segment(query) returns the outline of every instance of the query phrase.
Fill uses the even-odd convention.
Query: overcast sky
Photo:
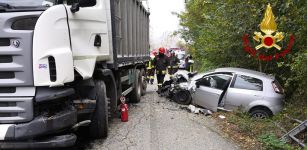
[[[150,14],[150,24],[151,36],[150,34],[152,48],[161,47],[159,46],[171,47],[175,47],[178,38],[172,38],[174,39],[167,38],[167,37],[179,28],[179,20],[176,15],[173,15],[172,12],[180,13],[180,12],[184,11],[185,6],[184,1],[185,0],[148,0],[148,4],[150,9],[151,16]]]

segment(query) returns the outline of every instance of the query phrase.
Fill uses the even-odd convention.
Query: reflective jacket
[[[148,62],[146,66],[148,70],[149,69],[154,69],[155,68],[154,65],[154,58],[151,58]]]
[[[160,54],[158,55],[154,58],[153,64],[154,64],[156,70],[159,71],[165,71],[167,68],[169,64],[169,62],[168,57],[163,54],[162,55]]]
[[[171,56],[169,59],[169,66],[173,67],[174,68],[178,67],[178,63],[180,62],[178,58],[175,56]]]

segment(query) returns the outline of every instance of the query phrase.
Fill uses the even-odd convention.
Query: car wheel
[[[261,108],[255,108],[257,109],[252,109],[250,112],[251,117],[255,118],[256,119],[265,119],[270,117],[271,115],[272,117],[272,114],[270,110]]]
[[[192,98],[190,92],[186,90],[181,90],[179,91],[174,94],[174,98],[175,102],[177,102],[179,104],[185,105],[189,105],[191,102]]]

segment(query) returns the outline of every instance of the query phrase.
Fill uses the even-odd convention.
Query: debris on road
[[[217,116],[221,119],[225,119],[226,117],[222,115]]]
[[[179,108],[184,109],[192,113],[197,114],[204,114],[205,116],[212,115],[212,111],[211,111],[207,109],[199,108],[193,105],[189,105],[188,107],[181,107]]]

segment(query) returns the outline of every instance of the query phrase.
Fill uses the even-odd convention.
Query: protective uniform
[[[148,83],[149,83],[153,84],[154,80],[155,69],[154,62],[154,58],[156,57],[157,53],[155,52],[153,52],[153,56],[154,55],[148,63],[147,66],[147,70],[148,78],[147,79]]]
[[[194,66],[193,68],[194,61],[191,55],[188,55],[185,60],[186,68],[187,71],[192,72],[194,71]]]
[[[167,67],[169,63],[168,58],[168,57],[164,55],[165,53],[165,48],[161,48],[163,47],[159,48],[159,55],[156,56],[154,60],[154,64],[156,71],[157,78],[158,84],[158,93],[160,93],[162,85],[163,84],[166,73]]]
[[[180,61],[177,57],[173,51],[169,59],[169,61],[168,72],[171,78],[178,70],[178,66],[179,68],[178,63],[179,65]]]

